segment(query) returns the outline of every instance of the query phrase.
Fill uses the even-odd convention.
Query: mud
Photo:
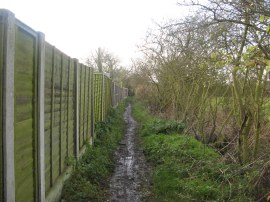
[[[139,140],[136,134],[137,125],[136,121],[132,118],[131,112],[132,108],[130,104],[129,104],[124,114],[124,118],[126,125],[126,132],[124,137],[116,154],[117,158],[117,162],[114,174],[110,181],[110,196],[108,201],[115,202],[133,202],[144,201],[150,196],[149,187],[149,166],[148,166],[143,153],[139,146]]]

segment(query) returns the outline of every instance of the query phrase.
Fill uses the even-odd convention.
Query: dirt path
[[[131,105],[129,104],[124,114],[124,119],[126,123],[126,133],[124,137],[116,154],[117,156],[117,163],[114,174],[110,182],[110,198],[107,200],[112,202],[116,201],[119,202],[123,201],[132,202],[143,201],[150,194],[148,190],[149,186],[149,180],[148,182],[149,174],[149,168],[146,163],[144,155],[142,151],[138,146],[138,139],[136,133],[137,124],[131,115]]]

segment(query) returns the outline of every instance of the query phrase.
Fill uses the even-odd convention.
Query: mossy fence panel
[[[87,68],[88,72],[88,78],[89,78],[87,83],[88,89],[87,106],[88,104],[87,121],[87,126],[88,132],[87,139],[89,139],[93,144],[94,138],[93,140],[94,132],[94,105],[93,107],[94,101],[94,72],[93,68]]]
[[[112,90],[111,92],[112,86],[112,82],[110,78],[106,76],[104,78],[104,91],[105,89],[104,98],[104,117],[106,117],[107,116],[109,111],[112,106]]]
[[[92,122],[94,121],[92,115],[91,116],[92,110],[91,104],[92,102],[92,97],[91,93],[93,92],[93,86],[92,82],[93,78],[93,69],[89,67],[82,64],[80,64],[79,67],[79,76],[80,80],[79,82],[80,88],[79,86],[80,91],[80,95],[79,110],[80,114],[79,119],[79,145],[81,150],[84,147],[87,142],[91,142],[92,140]]]
[[[54,73],[53,75],[54,69],[54,47],[47,43],[45,48],[46,52],[45,69],[45,93],[44,91],[45,97],[45,101],[44,122],[44,128],[45,150],[45,189],[47,194],[49,190],[51,188],[53,184],[52,173],[52,149],[51,151],[52,145],[52,131],[53,119],[54,91]]]
[[[103,74],[101,73],[95,73],[94,76],[94,106],[95,122],[102,121],[102,97],[103,91],[102,93],[103,83]]]
[[[93,69],[80,63],[77,59],[73,59],[45,41],[43,34],[35,31],[15,18],[12,12],[5,10],[0,10],[0,95],[2,99],[0,99],[0,144],[2,148],[0,152],[0,201],[54,201],[58,199],[64,180],[71,170],[70,163],[78,159],[83,152],[84,145],[89,141],[90,145],[94,140],[94,123],[105,119],[111,106],[120,101],[123,97],[119,97],[121,88],[112,82],[110,78],[101,73],[94,73]]]
[[[37,34],[30,29],[18,22],[17,23],[16,28],[14,66],[14,129],[15,133],[14,140],[15,176],[15,193],[16,201],[37,201],[37,186],[38,182],[37,171],[37,150],[38,146],[37,143],[38,139],[37,128],[37,54]]]
[[[74,157],[75,153],[75,120],[74,116],[75,112],[75,74],[74,61],[69,57],[51,45],[46,43],[45,79],[45,116],[44,120],[45,122],[45,179],[46,195],[47,195],[56,182],[58,178],[65,170],[68,165],[68,160]]]
[[[68,108],[67,113],[67,145],[67,154],[68,158],[72,159],[74,157],[75,151],[75,106],[75,93],[76,95],[75,89],[76,85],[75,76],[75,71],[74,62],[70,57],[68,67],[69,71],[68,72],[68,82],[67,107]]]
[[[121,100],[122,95],[121,97],[122,93],[121,95],[121,87],[120,86],[116,84],[115,87],[115,95],[114,93],[115,100],[115,104],[118,105],[118,104]]]

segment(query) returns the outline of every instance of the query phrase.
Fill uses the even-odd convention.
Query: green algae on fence
[[[105,93],[104,96],[104,116],[106,117],[109,111],[109,110],[112,106],[112,101],[111,97],[112,98],[111,96],[112,83],[111,79],[107,78],[109,77],[105,77],[104,84],[104,89]]]
[[[69,63],[68,82],[67,107],[67,140],[67,156],[69,157],[73,157],[75,153],[75,146],[74,142],[75,138],[74,139],[75,121],[75,71],[73,59],[69,58]]]
[[[45,177],[46,195],[47,195],[56,182],[59,177],[66,169],[68,165],[68,159],[74,158],[75,152],[75,100],[76,81],[74,60],[52,46],[46,42],[45,81]]]
[[[15,161],[15,193],[16,201],[36,201],[37,197],[37,115],[37,103],[36,80],[36,72],[37,74],[36,64],[37,38],[19,27],[16,27],[15,54],[14,82],[15,98],[14,114],[15,116],[14,123],[15,135],[14,139]]]
[[[84,142],[83,133],[83,125],[84,103],[84,93],[85,81],[84,83],[85,76],[84,69],[82,64],[80,64],[79,67],[79,82],[80,86],[79,87],[80,91],[79,96],[80,96],[79,107],[79,148],[81,149],[83,146],[83,140]]]
[[[57,49],[55,49],[54,54],[54,73],[53,71],[54,77],[54,81],[53,86],[54,92],[53,96],[54,96],[53,110],[52,113],[53,111],[52,117],[53,115],[52,132],[52,172],[53,184],[55,183],[57,178],[60,174],[61,173],[60,166],[60,151],[61,147],[60,138],[60,113],[61,93],[61,60],[60,51]]]
[[[44,126],[45,134],[44,132],[45,144],[45,184],[46,196],[48,192],[52,185],[52,155],[51,151],[52,143],[52,129],[53,117],[52,115],[54,98],[53,94],[54,94],[53,86],[54,80],[54,76],[53,72],[54,70],[53,66],[54,60],[54,53],[53,55],[54,47],[47,43],[45,45],[46,54],[45,69],[45,103],[44,122],[45,120]]]
[[[103,74],[97,73],[95,73],[94,76],[95,81],[94,82],[94,96],[95,112],[94,110],[95,116],[95,122],[102,121],[102,88]]]
[[[91,104],[92,100],[92,94],[91,96],[93,86],[92,85],[93,69],[82,64],[80,64],[79,67],[79,86],[80,84],[79,90],[80,88],[79,97],[80,95],[79,110],[80,114],[79,119],[79,145],[81,150],[85,145],[85,143],[90,141],[92,142],[91,137],[92,139],[92,122],[93,122],[91,114],[92,112]]]

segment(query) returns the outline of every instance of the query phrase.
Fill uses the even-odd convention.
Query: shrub
[[[182,133],[185,127],[184,123],[172,120],[156,119],[150,124],[150,126],[149,127],[152,132],[152,133],[159,134],[167,134],[178,133]]]

